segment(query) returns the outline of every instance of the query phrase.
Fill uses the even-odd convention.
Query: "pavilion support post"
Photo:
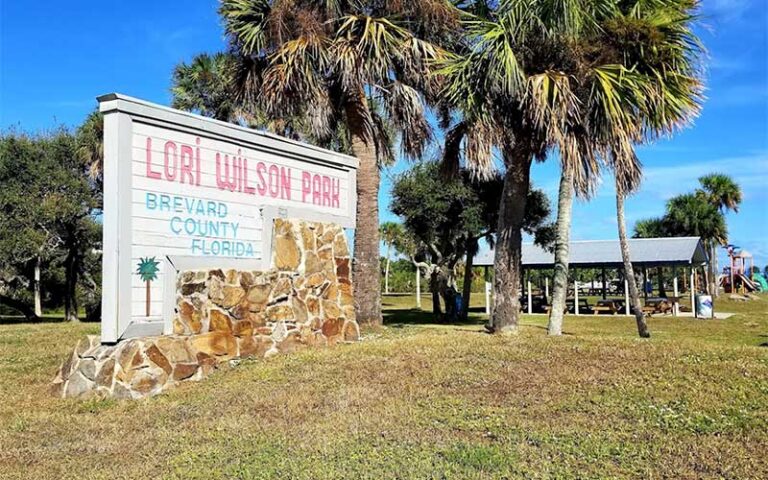
[[[491,291],[491,285],[488,266],[485,266],[484,270],[485,290],[485,313],[489,316],[491,313],[490,301]]]
[[[574,309],[575,315],[579,316],[579,293],[578,282],[575,278],[574,281]]]
[[[693,266],[691,267],[690,282],[691,287],[690,290],[690,294],[691,310],[694,314],[694,318],[696,316],[695,307],[695,270]]]
[[[605,267],[603,267],[601,272],[602,278],[602,298],[604,301],[607,297],[606,280],[606,271]]]
[[[678,284],[678,280],[677,275],[674,275],[673,282],[673,296],[674,294],[673,312],[674,316],[678,316],[679,314],[679,307]]]
[[[647,287],[648,279],[647,270],[646,266],[643,266],[642,269],[643,288],[644,300],[648,301],[647,300],[648,296]]]
[[[630,314],[630,303],[629,298],[628,281],[625,273],[624,278],[625,276],[624,283],[625,305],[625,312],[628,317]]]
[[[527,283],[527,310],[528,314],[532,314],[532,294],[531,283],[530,278]]]
[[[548,276],[545,276],[545,300],[548,304],[549,300],[549,285]]]

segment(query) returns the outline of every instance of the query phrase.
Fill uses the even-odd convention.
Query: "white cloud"
[[[768,151],[745,156],[726,158],[669,166],[653,166],[645,168],[642,187],[642,192],[653,194],[663,199],[667,199],[680,193],[690,191],[698,186],[698,178],[709,173],[718,172],[728,174],[740,185],[745,196],[765,193],[765,188],[768,183]]]

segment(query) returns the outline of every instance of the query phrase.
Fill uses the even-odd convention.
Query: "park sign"
[[[264,270],[270,268],[272,245],[272,226],[275,219],[288,218],[334,223],[347,228],[355,227],[357,159],[282,137],[172,109],[118,94],[108,94],[98,98],[104,118],[104,194],[103,235],[102,342],[113,343],[123,338],[171,332],[176,298],[176,274],[183,269],[226,268]]]

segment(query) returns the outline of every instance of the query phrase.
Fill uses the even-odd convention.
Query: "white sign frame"
[[[269,202],[258,196],[253,196],[253,207],[261,216],[260,258],[247,259],[223,256],[166,256],[161,252],[168,265],[186,268],[220,268],[269,269],[271,260],[272,222],[275,218],[293,218],[336,223],[346,228],[354,228],[356,217],[356,172],[359,160],[352,157],[274,135],[176,110],[116,93],[111,93],[97,98],[104,117],[104,178],[102,310],[101,333],[102,343],[115,343],[124,338],[147,334],[170,333],[175,292],[164,291],[176,287],[169,274],[163,279],[162,310],[162,321],[137,321],[132,313],[133,277],[136,269],[133,252],[134,248],[133,201],[135,170],[133,166],[134,131],[137,127],[162,129],[181,135],[193,135],[212,142],[221,142],[292,162],[338,172],[341,178],[347,178],[345,198],[332,214],[321,210],[318,206],[290,204],[273,201]]]

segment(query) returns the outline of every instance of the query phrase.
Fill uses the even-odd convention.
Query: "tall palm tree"
[[[626,284],[629,290],[629,294],[633,312],[635,316],[639,336],[643,338],[649,338],[650,334],[640,300],[640,295],[638,290],[631,258],[627,236],[624,206],[624,201],[627,195],[619,181],[616,181],[616,202],[618,233],[625,274]]]
[[[400,135],[400,144],[405,155],[419,159],[431,137],[431,129],[425,115],[425,101],[434,100],[437,82],[429,75],[431,63],[441,57],[442,51],[432,42],[452,36],[458,24],[456,10],[449,2],[435,0],[416,0],[409,2],[290,0],[223,0],[220,11],[230,43],[239,63],[235,81],[239,98],[247,106],[256,106],[274,118],[303,117],[315,138],[326,138],[337,130],[336,125],[345,125],[352,152],[360,161],[357,188],[357,223],[355,231],[353,273],[356,285],[356,309],[358,321],[381,323],[378,214],[379,164],[391,158],[391,139],[386,125],[394,126]],[[380,113],[370,107],[373,102],[380,105]]]
[[[101,191],[103,180],[103,160],[104,156],[103,139],[104,128],[103,127],[103,114],[97,110],[93,110],[86,118],[82,125],[78,128],[76,138],[77,144],[76,149],[76,153],[87,169],[87,172],[90,178],[96,185],[98,190]]]
[[[405,233],[400,223],[388,221],[381,224],[379,229],[381,238],[386,247],[385,285],[385,293],[389,295],[389,277],[391,258],[391,249],[398,243],[398,239]]]
[[[732,178],[727,175],[718,173],[714,173],[698,178],[701,185],[699,194],[704,196],[710,204],[714,206],[723,214],[729,211],[738,212],[739,206],[742,200],[742,193],[740,187]],[[717,248],[718,244],[712,240],[708,245],[710,261],[709,266],[709,290],[719,297],[719,290],[717,280],[718,265]]]
[[[203,53],[194,57],[189,64],[182,62],[174,68],[172,79],[172,107],[197,113],[203,116],[229,122],[237,122],[240,116],[233,89],[233,80],[235,71],[236,59],[229,53],[216,53],[212,55]]]
[[[649,219],[638,220],[635,224],[633,238],[652,238],[669,236],[663,218],[647,218]]]
[[[709,245],[713,243],[726,244],[728,237],[727,226],[723,214],[703,196],[695,194],[685,194],[674,197],[667,202],[666,213],[664,220],[666,230],[674,236],[699,236],[705,244]]]
[[[482,16],[467,16],[467,39],[439,71],[448,78],[445,100],[460,108],[463,119],[446,135],[446,142],[463,137],[464,155],[469,165],[482,175],[494,169],[493,148],[497,148],[505,169],[505,191],[499,210],[498,245],[495,262],[495,304],[490,329],[497,332],[516,329],[519,311],[521,221],[533,158],[543,159],[550,150],[557,148],[567,178],[572,177],[575,191],[589,196],[602,163],[620,173],[616,178],[627,188],[640,178],[640,168],[631,144],[664,133],[681,123],[694,101],[685,96],[697,96],[699,84],[690,74],[695,62],[688,57],[696,43],[688,28],[690,0],[670,0],[627,2],[612,0],[543,0],[536,2],[506,0]]]

